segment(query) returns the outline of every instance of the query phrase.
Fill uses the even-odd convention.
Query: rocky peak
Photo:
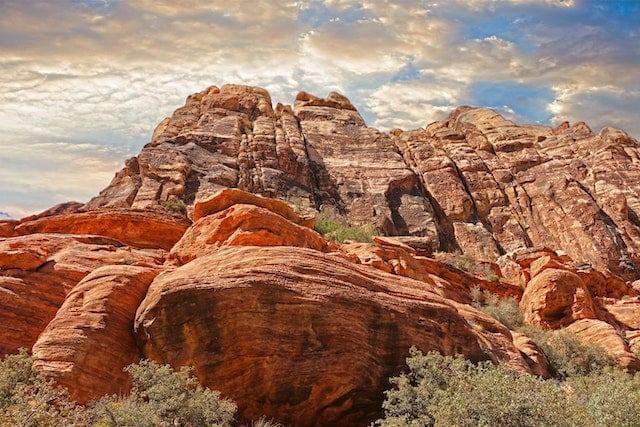
[[[382,235],[410,235],[421,239],[431,250],[458,251],[491,261],[512,250],[541,245],[565,251],[576,260],[592,262],[597,268],[607,268],[630,279],[640,277],[640,194],[639,143],[619,129],[604,128],[595,136],[585,123],[564,123],[556,128],[536,125],[520,126],[487,108],[459,107],[445,120],[417,130],[395,130],[388,134],[367,126],[349,99],[334,92],[323,99],[302,91],[296,98],[294,107],[278,104],[274,111],[269,94],[264,89],[235,85],[216,86],[189,97],[185,105],[158,126],[150,143],[116,175],[112,183],[84,207],[89,210],[105,207],[125,207],[141,209],[165,204],[170,199],[182,200],[190,213],[195,202],[206,199],[220,189],[233,188],[286,201],[300,210],[325,211],[353,225],[373,224]]]

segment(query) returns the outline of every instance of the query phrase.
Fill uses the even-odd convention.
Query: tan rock
[[[493,237],[481,224],[476,224],[457,222],[453,223],[454,236],[463,253],[477,260],[495,261],[499,258],[500,254],[499,250]]]
[[[136,309],[144,297],[149,285],[159,270],[155,268],[118,265],[99,267],[88,275],[70,292],[52,320],[33,346],[34,368],[68,389],[71,398],[81,403],[87,403],[104,395],[127,393],[130,381],[124,367],[140,360],[139,351],[133,336],[133,325]]]
[[[295,112],[305,139],[309,162],[317,188],[315,192],[318,208],[346,217],[350,225],[374,225],[388,235],[404,235],[408,234],[429,237],[437,247],[439,243],[433,210],[421,191],[418,178],[406,164],[391,139],[379,131],[366,126],[361,116],[344,97],[334,94],[323,100],[304,93],[295,102]]]
[[[202,383],[220,390],[238,403],[240,418],[253,419],[265,414],[286,424],[363,426],[380,415],[380,406],[388,376],[401,372],[409,346],[414,345],[424,351],[437,350],[447,354],[461,353],[474,360],[495,357],[527,370],[525,361],[511,358],[519,355],[507,334],[500,341],[504,348],[494,353],[487,335],[507,333],[497,322],[491,323],[491,334],[479,334],[459,311],[464,309],[440,297],[422,282],[391,275],[313,250],[293,247],[226,247],[155,278],[136,315],[136,332],[144,356],[175,366],[193,365]],[[465,312],[473,312],[472,307],[464,305]],[[483,314],[475,313],[478,317],[490,322]]]
[[[233,188],[283,200],[305,211],[319,210],[342,217],[349,225],[374,225],[381,234],[422,237],[430,251],[460,251],[491,262],[500,255],[531,247],[545,247],[564,252],[577,262],[591,262],[596,270],[609,270],[626,281],[637,280],[640,274],[640,196],[636,190],[640,184],[640,145],[623,131],[606,127],[596,135],[583,122],[553,128],[542,126],[519,126],[487,108],[462,107],[453,111],[447,119],[413,131],[395,130],[387,135],[367,126],[350,101],[336,92],[323,99],[304,92],[297,97],[294,108],[279,104],[273,109],[269,94],[263,89],[237,85],[213,86],[188,98],[185,105],[158,126],[150,143],[118,173],[111,185],[83,208],[92,210],[107,207],[149,208],[175,198],[185,201],[190,211],[195,202],[206,200],[222,188]]]
[[[168,250],[180,239],[190,223],[186,218],[174,216],[164,212],[156,211],[110,210],[100,210],[43,217],[35,220],[22,222],[20,226],[16,227],[16,231],[21,234],[48,233],[71,234],[84,234],[105,236],[114,239],[131,246],[142,248],[160,248]]]

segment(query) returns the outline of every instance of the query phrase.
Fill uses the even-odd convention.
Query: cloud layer
[[[639,4],[625,1],[547,0],[354,1],[257,1],[58,0],[24,2],[0,2],[0,185],[0,210],[19,217],[70,199],[85,201],[105,186],[126,157],[137,154],[157,123],[183,103],[185,96],[213,84],[242,83],[268,88],[275,102],[291,103],[300,89],[322,96],[333,90],[347,94],[370,125],[386,129],[419,127],[442,118],[458,104],[487,105],[520,122],[552,123],[583,120],[595,129],[609,124],[640,137],[640,66]]]

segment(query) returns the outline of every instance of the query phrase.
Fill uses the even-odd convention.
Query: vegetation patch
[[[376,233],[375,227],[371,226],[360,227],[356,226],[349,226],[339,219],[323,214],[319,214],[316,219],[315,230],[329,240],[339,243],[343,243],[346,241],[351,241],[367,243],[371,243],[373,237]]]
[[[518,301],[515,297],[500,298],[496,295],[488,291],[483,291],[477,286],[471,289],[472,305],[476,308],[484,312],[497,320],[512,330],[516,330],[524,326],[524,320],[522,312],[519,308]]]
[[[640,424],[640,374],[630,375],[618,369],[610,368],[599,369],[586,374],[568,375],[563,381],[543,379],[535,376],[518,373],[502,365],[494,365],[489,362],[481,362],[476,365],[460,357],[443,356],[434,352],[424,354],[412,347],[407,363],[409,371],[391,379],[392,388],[385,392],[386,398],[383,404],[384,417],[376,421],[373,425],[387,427],[412,426],[631,426]]]
[[[70,402],[67,391],[32,370],[32,358],[22,349],[19,354],[6,356],[0,363],[0,426],[101,426],[137,427],[154,426],[233,426],[236,406],[233,402],[221,398],[219,393],[201,386],[188,367],[176,372],[168,365],[162,365],[146,360],[125,368],[133,380],[133,387],[129,396],[108,396],[87,407]]]
[[[175,198],[177,199],[172,199],[168,200],[163,204],[164,208],[170,212],[184,214],[186,214],[187,210],[187,206],[185,202],[183,200],[179,199]]]

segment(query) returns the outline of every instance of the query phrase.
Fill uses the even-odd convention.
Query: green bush
[[[32,358],[22,349],[19,354],[5,357],[0,364],[0,426],[31,426],[35,427],[62,426],[136,426],[189,426],[193,427],[226,426],[232,425],[236,407],[234,403],[220,398],[220,393],[202,387],[191,373],[191,369],[184,368],[176,372],[168,365],[160,365],[152,361],[143,360],[126,368],[133,381],[133,387],[130,395],[123,397],[105,397],[88,408],[71,402],[65,389],[57,386],[32,370]]]
[[[471,289],[472,302],[473,306],[484,312],[497,320],[512,330],[516,330],[524,325],[524,320],[523,315],[519,308],[518,302],[515,297],[508,297],[501,299],[496,295],[488,291],[482,291],[477,286]]]
[[[561,380],[545,380],[539,377],[515,372],[503,365],[494,365],[486,361],[475,365],[459,356],[451,357],[432,352],[425,355],[412,347],[407,363],[409,371],[389,380],[394,387],[385,392],[386,398],[383,404],[384,418],[377,420],[374,425],[386,427],[425,426],[595,426],[640,426],[640,374],[630,375],[619,369],[607,367],[584,374],[578,373]]]
[[[526,326],[519,329],[532,339],[545,355],[549,363],[550,374],[554,377],[560,379],[578,375],[584,375],[601,370],[615,365],[614,361],[601,346],[594,344],[584,344],[572,333],[565,330],[547,331],[535,326]]]
[[[125,368],[133,380],[133,386],[130,395],[124,398],[108,397],[99,401],[95,408],[101,426],[135,427],[164,425],[181,426],[226,426],[231,425],[236,408],[235,403],[220,398],[219,392],[203,388],[192,374],[192,368],[183,368],[177,372],[168,365],[161,365],[149,360],[143,360],[138,364],[134,364]]]
[[[372,242],[372,238],[376,233],[374,226],[362,227],[353,227],[345,225],[343,222],[336,218],[331,217],[324,214],[319,214],[316,219],[315,228],[317,232],[323,235],[328,239],[338,243],[342,243],[348,240],[359,242],[369,243]]]
[[[90,413],[83,407],[71,402],[65,389],[57,386],[32,370],[32,359],[23,348],[18,354],[6,356],[0,363],[0,426],[31,426],[36,427],[86,425],[90,425]]]
[[[619,369],[606,368],[583,376],[576,376],[568,379],[567,386],[569,403],[574,410],[574,419],[575,425],[588,426],[640,426],[640,374],[630,375]]]
[[[425,355],[412,347],[407,363],[411,371],[389,380],[395,387],[385,392],[386,398],[383,404],[384,418],[377,420],[374,424],[382,427],[419,426],[515,426],[538,425],[567,425],[569,416],[564,408],[564,393],[554,382],[547,382],[537,377],[517,373],[504,366],[485,362],[475,365],[459,356],[455,357],[445,356],[432,352]]]
[[[165,209],[171,212],[175,213],[186,214],[187,210],[187,206],[183,200],[179,199],[171,199],[166,201],[163,205]]]

